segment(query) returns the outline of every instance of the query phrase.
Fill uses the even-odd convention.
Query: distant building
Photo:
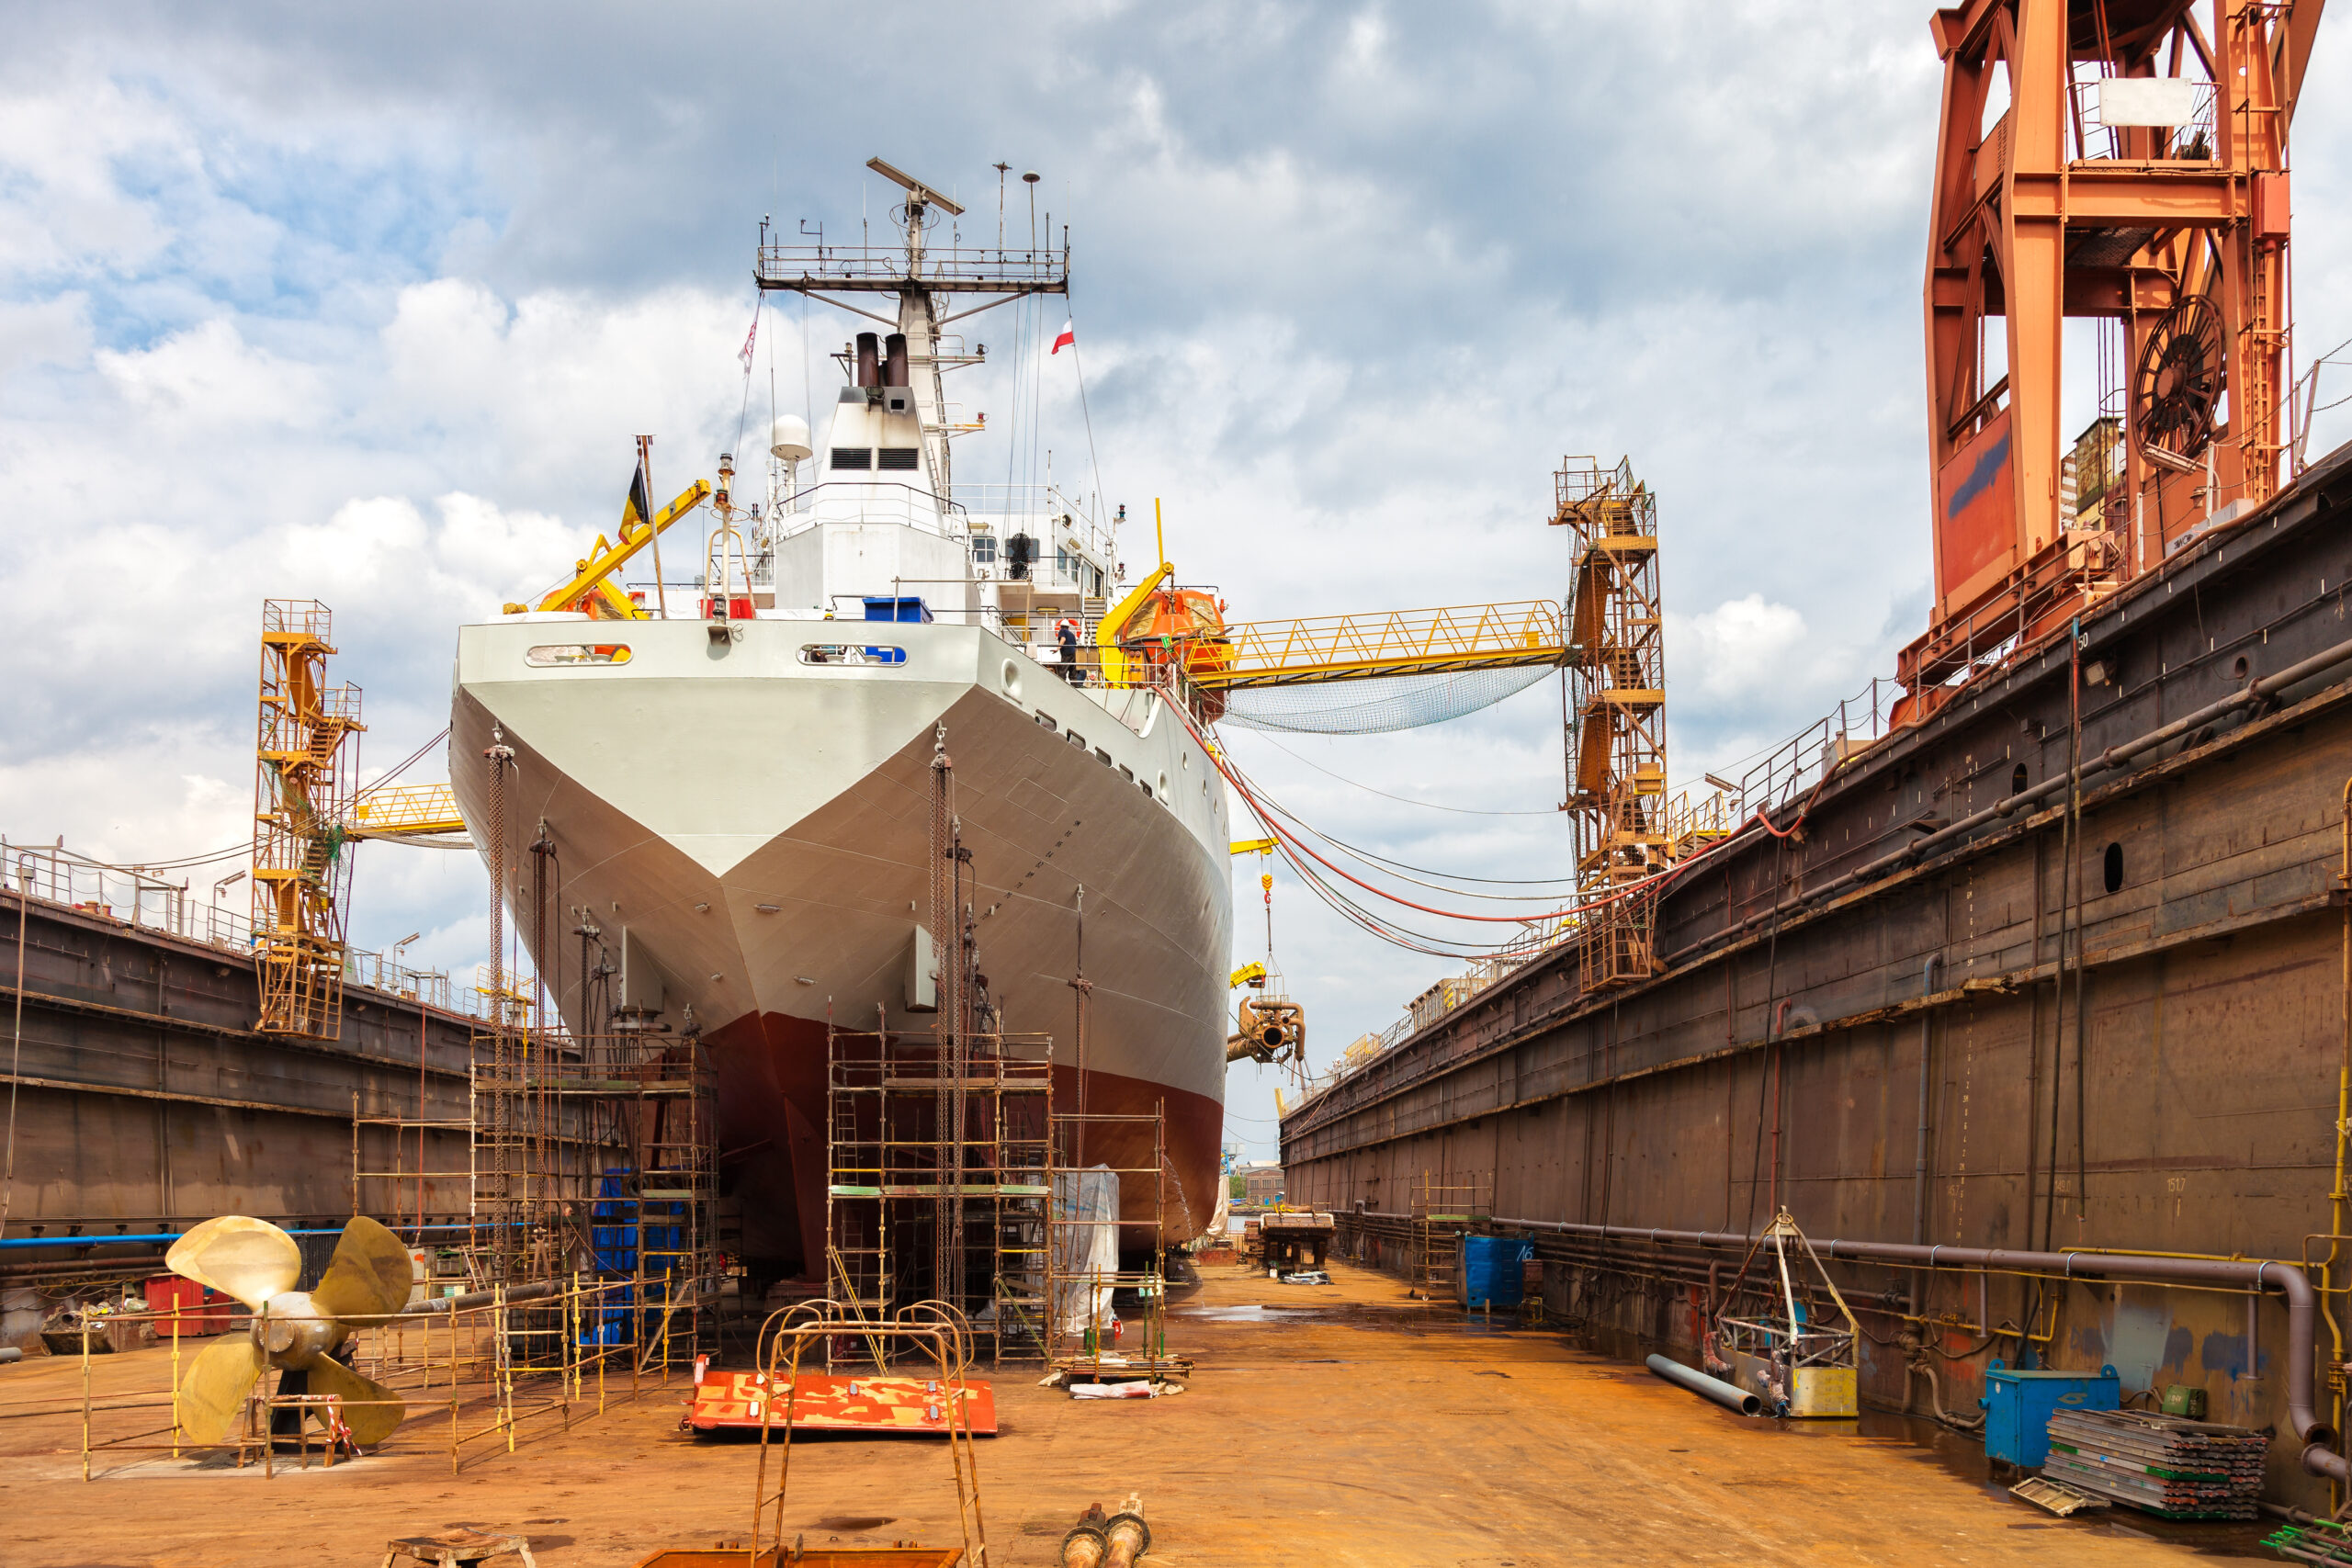
[[[1239,1168],[1238,1173],[1243,1179],[1242,1201],[1255,1205],[1270,1204],[1282,1199],[1286,1190],[1284,1170],[1277,1162],[1251,1162]]]

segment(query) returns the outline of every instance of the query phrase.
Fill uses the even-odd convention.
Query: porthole
[[[2120,842],[2110,842],[2106,848],[2103,858],[2103,880],[2105,890],[2110,894],[2118,892],[2122,885],[2124,873],[2124,857]]]
[[[1015,661],[1009,659],[1002,662],[1001,673],[1001,682],[1003,692],[1010,697],[1018,700],[1022,694],[1022,684],[1018,669]]]

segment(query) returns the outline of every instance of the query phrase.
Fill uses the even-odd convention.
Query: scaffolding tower
[[[251,861],[252,918],[259,1001],[256,1032],[331,1040],[339,1038],[345,949],[344,918],[351,866],[342,824],[350,808],[361,697],[356,685],[326,686],[325,661],[331,654],[332,611],[315,600],[265,601],[259,664],[254,825]]]
[[[1165,1101],[1156,1101],[1152,1114],[1079,1113],[1054,1116],[1056,1150],[1047,1280],[1052,1333],[1048,1360],[1053,1369],[1078,1378],[1115,1379],[1190,1373],[1193,1361],[1169,1349],[1166,1326],[1169,1193]],[[1108,1221],[1091,1211],[1085,1183],[1090,1177],[1108,1179]],[[1108,1269],[1091,1259],[1092,1242],[1106,1224],[1114,1231],[1115,1254]],[[1128,1201],[1137,1186],[1150,1193],[1149,1219],[1128,1219],[1137,1206]],[[1128,1318],[1116,1315],[1122,1294],[1133,1317],[1135,1338],[1127,1339]],[[1090,1165],[1083,1151],[1091,1142],[1095,1156]]]
[[[480,1285],[535,1282],[577,1272],[630,1287],[607,1306],[607,1320],[579,1327],[597,1343],[628,1343],[670,1355],[715,1348],[719,1282],[727,1268],[718,1234],[715,1068],[696,1030],[597,1027],[622,1021],[599,981],[613,966],[599,957],[603,934],[585,912],[560,908],[560,848],[544,822],[516,854],[509,784],[514,755],[496,731],[482,758],[488,775],[486,818],[469,826],[493,870],[490,960],[477,978],[481,1021],[472,1036],[468,1086],[471,1149],[469,1271]],[[575,916],[582,946],[577,1031],[555,1016],[543,970],[526,975],[508,953],[510,918],[544,964],[559,962],[562,921]],[[521,1337],[560,1333],[553,1321],[532,1325]]]
[[[1569,458],[1556,473],[1554,525],[1572,528],[1577,542],[1568,626],[1570,812],[1575,827],[1578,902],[1584,909],[1581,978],[1585,991],[1649,978],[1655,972],[1655,874],[1669,863],[1673,847],[1668,823],[1663,635],[1655,497],[1624,460],[1606,470],[1591,458]]]
[[[1044,1356],[1053,1125],[1051,1036],[1007,1032],[981,976],[968,886],[970,852],[962,843],[944,725],[934,731],[929,842],[931,920],[915,936],[910,1009],[933,1013],[930,1030],[896,1029],[880,1008],[870,1031],[827,1025],[827,1283],[828,1292],[858,1316],[884,1320],[907,1304],[935,1300],[961,1311],[993,1360]],[[866,1341],[836,1340],[830,1352],[837,1363],[883,1358],[891,1340],[879,1335]]]
[[[1412,1201],[1413,1283],[1429,1300],[1453,1294],[1459,1277],[1459,1236],[1492,1213],[1494,1179],[1492,1173],[1433,1173],[1423,1170],[1415,1182]]]
[[[1050,1036],[975,1032],[948,1074],[930,1032],[894,1030],[880,1017],[871,1031],[828,1028],[827,1293],[861,1318],[882,1322],[918,1301],[942,1301],[964,1313],[978,1346],[995,1361],[1043,1357],[1046,1297],[1053,1044]],[[876,1346],[862,1340],[835,1343],[834,1364],[870,1362]]]

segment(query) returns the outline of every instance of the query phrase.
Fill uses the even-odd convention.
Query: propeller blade
[[[364,1377],[330,1357],[322,1357],[308,1368],[309,1393],[333,1395],[341,1400],[340,1415],[354,1441],[362,1449],[373,1449],[389,1438],[405,1418],[405,1403],[392,1391]]]
[[[413,1282],[412,1260],[408,1248],[388,1229],[370,1218],[356,1217],[347,1223],[320,1284],[311,1293],[316,1307],[350,1326],[363,1326],[397,1312],[409,1299]]]
[[[186,1373],[179,1389],[178,1416],[180,1429],[187,1442],[200,1446],[220,1443],[229,1436],[252,1388],[266,1369],[265,1359],[247,1334],[238,1333],[218,1337],[198,1356]]]
[[[284,1230],[266,1221],[242,1216],[224,1216],[203,1223],[181,1236],[167,1252],[165,1263],[175,1273],[222,1292],[257,1312],[273,1296],[291,1289],[300,1275],[301,1260],[298,1245]]]

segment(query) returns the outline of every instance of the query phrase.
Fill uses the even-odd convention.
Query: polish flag
[[[746,373],[750,371],[753,362],[758,319],[756,315],[738,356]]]
[[[1070,321],[1067,321],[1065,325],[1052,346],[1051,355],[1057,355],[1063,346],[1071,346],[1074,353],[1074,328]]]

